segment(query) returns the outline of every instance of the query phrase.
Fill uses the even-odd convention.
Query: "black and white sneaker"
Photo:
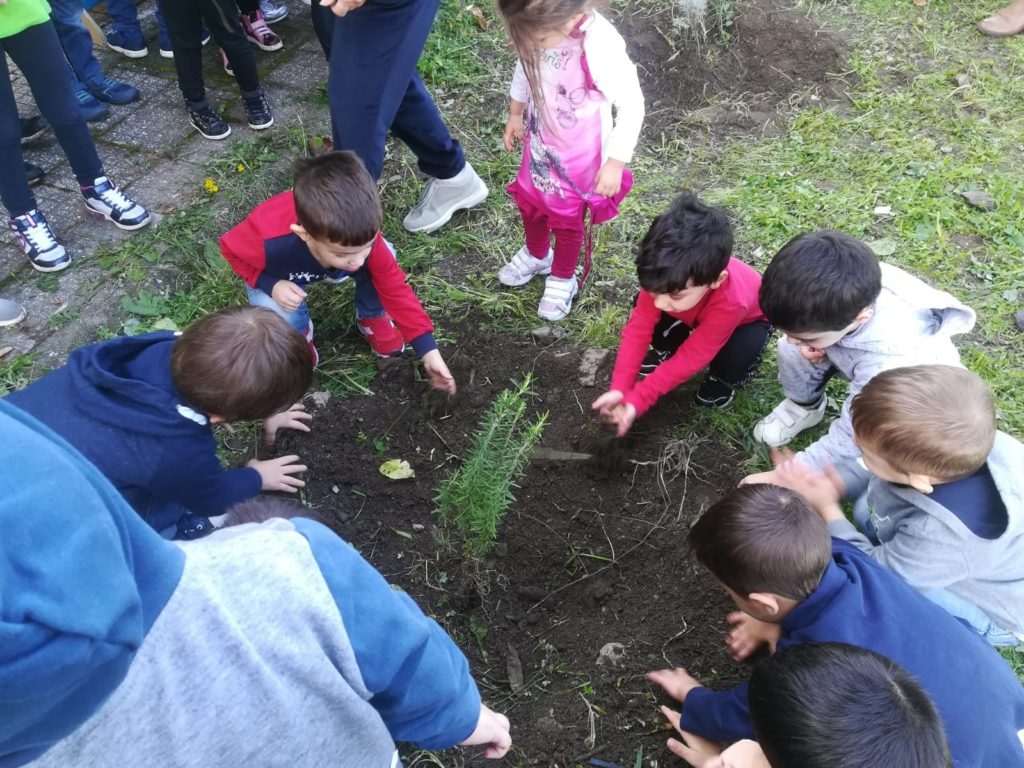
[[[45,170],[39,166],[29,162],[23,161],[26,177],[30,186],[36,185],[42,182],[45,178]]]
[[[64,247],[57,239],[42,213],[35,209],[10,219],[9,226],[15,236],[16,242],[28,258],[35,269],[42,272],[55,272],[65,269],[70,263],[71,259]]]
[[[46,134],[49,129],[49,125],[45,119],[39,115],[28,118],[20,118],[21,140],[21,145],[29,144],[39,139]]]
[[[695,394],[695,400],[698,404],[709,407],[724,408],[732,402],[735,393],[734,388],[714,376],[709,374],[700,384]]]
[[[260,94],[257,96],[243,98],[245,108],[249,127],[255,130],[263,130],[269,128],[274,124],[274,120],[270,106],[264,94]]]
[[[641,377],[645,377],[653,373],[659,365],[672,356],[672,352],[660,350],[650,347],[643,360],[640,367],[639,374]]]
[[[201,135],[208,139],[219,140],[226,138],[231,134],[231,128],[207,103],[200,107],[187,106],[190,123]]]
[[[106,219],[122,230],[138,230],[147,225],[151,219],[149,212],[143,207],[130,199],[104,175],[96,179],[93,185],[81,188],[81,193],[86,206],[93,217]]]

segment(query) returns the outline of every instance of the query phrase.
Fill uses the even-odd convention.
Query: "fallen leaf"
[[[473,15],[479,28],[482,30],[486,30],[488,25],[487,19],[485,17],[482,10],[477,5],[470,5],[463,9]]]
[[[525,679],[522,662],[518,651],[514,645],[508,642],[506,654],[506,670],[511,692],[517,692],[525,687]]]
[[[871,240],[866,243],[878,257],[884,257],[889,256],[895,253],[897,249],[897,245],[896,241],[890,238],[881,238],[883,239]]]
[[[13,347],[9,346],[5,346],[7,347],[0,348],[0,358],[6,357],[8,355],[13,351]]]
[[[415,472],[406,460],[393,459],[384,462],[379,468],[380,473],[386,477],[393,480],[401,480],[415,477]]]

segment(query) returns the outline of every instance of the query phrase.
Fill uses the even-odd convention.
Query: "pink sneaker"
[[[279,36],[270,29],[260,10],[256,10],[252,12],[240,14],[240,18],[244,33],[248,40],[264,51],[277,51],[283,47],[283,42]]]

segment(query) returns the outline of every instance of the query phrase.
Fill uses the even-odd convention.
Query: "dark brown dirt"
[[[469,657],[486,702],[511,717],[515,749],[501,765],[565,766],[588,763],[589,754],[614,764],[632,766],[641,745],[646,755],[667,761],[664,722],[655,703],[665,700],[642,677],[650,669],[681,664],[705,682],[733,683],[742,673],[724,654],[723,635],[727,598],[687,556],[684,536],[690,521],[735,482],[735,457],[712,441],[666,448],[672,428],[687,416],[689,392],[668,398],[639,425],[628,447],[616,442],[620,473],[579,460],[532,460],[501,527],[496,552],[478,568],[463,560],[457,532],[437,533],[433,489],[466,457],[475,428],[499,392],[528,371],[534,372],[533,411],[551,413],[542,446],[579,453],[600,445],[603,437],[590,418],[589,404],[602,389],[579,385],[581,350],[559,343],[541,348],[529,340],[462,331],[457,347],[446,352],[460,385],[460,397],[446,416],[431,415],[409,359],[386,362],[373,386],[376,397],[333,398],[315,413],[312,434],[282,437],[279,453],[300,453],[308,466],[306,499],[393,582],[408,591],[428,612],[444,624]],[[379,474],[378,465],[390,458],[409,460],[417,477],[392,482]],[[610,642],[623,645],[618,664],[598,664],[601,648]],[[465,750],[467,764],[496,766]],[[607,383],[609,360],[596,378],[599,387]],[[444,764],[460,764],[454,754]]]

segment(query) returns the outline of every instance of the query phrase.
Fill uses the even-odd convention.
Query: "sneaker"
[[[523,246],[513,257],[510,261],[499,270],[498,277],[500,282],[504,285],[512,287],[524,285],[537,275],[546,275],[550,274],[553,257],[553,251],[549,249],[547,256],[541,259],[537,258],[530,253],[526,246]]]
[[[30,186],[35,185],[42,182],[45,177],[45,170],[39,166],[23,160],[27,179]]]
[[[727,384],[714,376],[709,374],[700,384],[695,394],[695,400],[698,404],[709,407],[725,408],[732,402],[735,393],[733,387]]]
[[[464,167],[456,176],[449,179],[429,178],[419,200],[403,221],[403,225],[409,232],[418,233],[435,231],[448,222],[455,211],[476,206],[487,198],[488,188],[467,161]]]
[[[289,13],[287,3],[282,0],[259,0],[259,8],[264,18],[268,24],[274,24],[286,18]]]
[[[131,85],[114,80],[109,77],[105,76],[101,79],[85,83],[85,88],[97,99],[103,102],[119,105],[124,105],[135,101],[140,95],[138,89]]]
[[[253,130],[264,130],[270,127],[274,124],[274,120],[270,106],[264,94],[260,93],[258,96],[243,98],[248,124]]]
[[[822,397],[818,405],[808,407],[799,405],[788,398],[784,400],[769,414],[755,425],[753,432],[754,439],[771,447],[776,447],[787,444],[802,431],[818,424],[823,420],[826,406],[826,398]]]
[[[230,76],[234,77],[234,72],[225,51],[221,48],[222,49],[218,49],[221,57],[223,70]]]
[[[79,106],[83,119],[87,122],[94,122],[106,118],[109,114],[109,107],[99,101],[89,92],[83,88],[75,91],[74,95]]]
[[[248,40],[264,51],[275,51],[283,48],[283,41],[269,27],[260,10],[256,10],[250,13],[244,13],[240,15],[243,31]]]
[[[648,376],[654,372],[663,362],[671,357],[673,353],[669,351],[660,350],[650,346],[641,364],[639,371],[639,376],[644,377]]]
[[[4,298],[0,298],[0,327],[4,327],[13,325],[21,321],[25,317],[26,313],[23,307],[15,302]]]
[[[571,310],[572,300],[578,292],[578,283],[575,277],[564,279],[548,275],[545,284],[545,289],[538,308],[538,315],[545,320],[557,321],[566,317]]]
[[[57,239],[42,213],[37,210],[32,210],[22,215],[9,219],[9,226],[15,236],[16,242],[29,259],[32,266],[40,272],[55,272],[65,269],[71,262],[70,256]]]
[[[319,354],[313,342],[314,328],[311,319],[308,323],[304,336],[310,349],[314,369],[318,366],[319,360]]]
[[[29,144],[41,138],[49,128],[47,121],[40,115],[29,118],[20,118],[21,140],[21,145]]]
[[[202,135],[207,139],[216,140],[224,139],[231,134],[231,128],[207,103],[200,107],[187,106],[190,124]]]
[[[374,353],[382,358],[401,355],[405,348],[404,339],[389,316],[385,315],[377,318],[357,318],[357,327],[360,333],[366,337]]]
[[[130,199],[105,176],[96,178],[92,186],[82,187],[81,193],[86,206],[92,216],[110,221],[120,229],[130,231],[139,229],[147,225],[151,219],[149,212],[143,207]]]
[[[126,34],[116,30],[111,30],[106,33],[107,45],[110,49],[120,53],[129,58],[135,59],[144,57],[148,55],[148,50],[141,33]]]
[[[158,30],[158,41],[159,55],[164,58],[173,59],[174,55],[171,43],[165,29],[161,26]],[[211,41],[211,36],[207,28],[201,29],[201,45],[205,46]]]

